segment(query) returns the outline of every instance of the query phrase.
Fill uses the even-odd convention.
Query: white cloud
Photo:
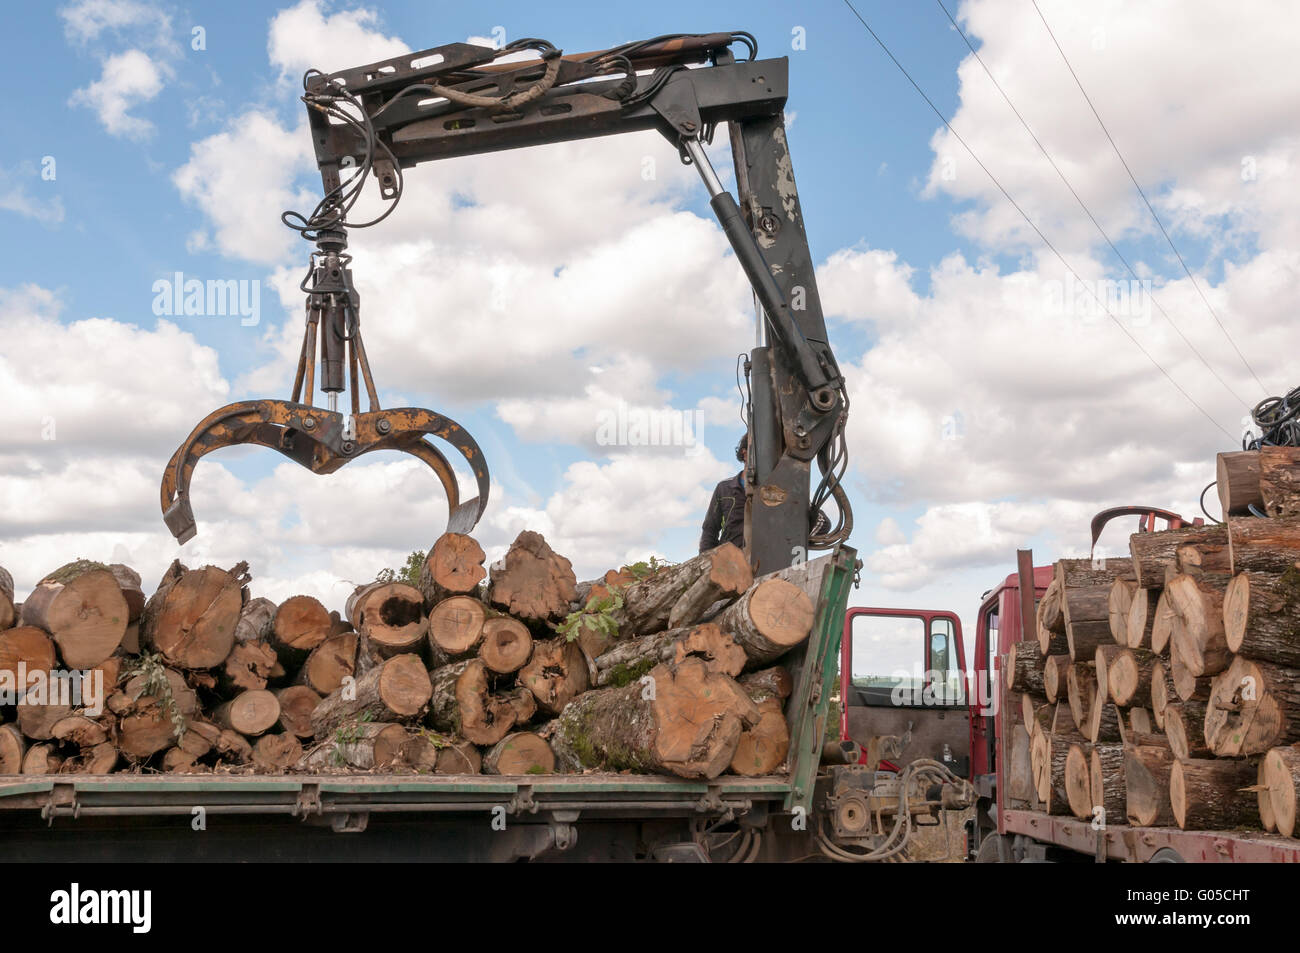
[[[280,11],[271,21],[268,40],[268,55],[272,65],[278,69],[281,80],[297,83],[308,69],[318,69],[326,73],[388,59],[409,51],[409,47],[398,38],[386,36],[378,29],[379,16],[376,11],[364,8],[327,13],[328,5],[320,0],[303,0],[294,6]]]
[[[40,198],[29,189],[29,184],[34,184],[39,188],[40,177],[31,163],[21,163],[15,168],[0,167],[0,209],[14,212],[48,226],[60,223],[64,220],[65,213],[62,197],[57,195],[47,199]]]
[[[163,89],[165,77],[171,69],[140,49],[131,49],[111,56],[104,62],[100,79],[73,92],[68,104],[87,106],[95,111],[101,123],[111,135],[135,139],[145,138],[155,127],[147,120],[127,112],[137,105],[153,100]]]
[[[59,14],[64,22],[65,35],[73,43],[82,46],[92,43],[106,33],[140,35],[151,45],[158,48],[166,48],[173,45],[170,15],[159,6],[135,0],[79,0],[60,9]]]

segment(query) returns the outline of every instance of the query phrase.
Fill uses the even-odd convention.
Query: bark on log
[[[1186,830],[1226,830],[1259,827],[1260,821],[1257,799],[1253,791],[1243,790],[1253,786],[1257,779],[1256,768],[1249,761],[1220,760],[1180,760],[1172,766],[1170,778],[1170,798],[1174,815],[1179,827]]]
[[[221,727],[235,731],[247,737],[255,737],[264,733],[279,721],[281,713],[279,702],[275,694],[263,689],[258,689],[243,691],[233,699],[217,707],[213,713],[213,719]]]
[[[518,621],[507,616],[498,616],[485,620],[483,627],[483,636],[478,649],[479,657],[490,672],[499,675],[508,675],[521,669],[531,657],[533,652],[533,639],[526,626]]]
[[[556,759],[549,743],[538,734],[531,732],[516,732],[508,735],[491,748],[482,758],[482,773],[496,775],[541,775],[555,773]]]
[[[1177,619],[1177,615],[1170,599],[1162,588],[1155,607],[1150,637],[1151,650],[1160,656],[1168,653]]]
[[[513,542],[502,563],[491,568],[488,601],[494,606],[524,620],[537,623],[565,616],[575,596],[576,579],[569,560],[555,553],[540,534],[524,530]]]
[[[1225,587],[1216,586],[1204,577],[1199,579],[1185,574],[1180,574],[1171,579],[1165,589],[1178,619],[1173,635],[1175,639],[1180,639],[1179,649],[1190,674],[1197,677],[1217,674],[1227,668],[1231,660],[1225,632],[1223,606]]]
[[[1178,698],[1168,662],[1159,659],[1153,666],[1151,677],[1151,688],[1152,712],[1156,727],[1164,731],[1164,715],[1167,705]]]
[[[260,640],[251,640],[242,642],[237,641],[221,667],[220,683],[224,691],[229,692],[266,688],[269,678],[275,673],[283,674],[284,670],[274,649],[268,642]]]
[[[1006,661],[1005,682],[1008,691],[1027,692],[1046,697],[1046,689],[1044,684],[1045,670],[1045,660],[1036,643],[1023,641],[1012,643],[1009,648]]]
[[[422,714],[430,701],[431,693],[430,675],[418,657],[410,654],[402,654],[387,660],[352,683],[343,685],[323,700],[313,713],[311,720],[315,736],[319,740],[333,733],[340,724],[361,719],[367,713],[374,723],[398,722],[415,718]]]
[[[234,641],[238,644],[249,641],[270,640],[271,630],[278,607],[271,600],[264,597],[254,597],[242,606],[235,628]]]
[[[725,631],[732,635],[748,656],[752,668],[766,666],[791,649],[806,641],[811,631],[815,611],[811,599],[799,586],[775,576],[767,576],[757,582],[717,617],[716,622]]]
[[[1093,661],[1080,661],[1074,663],[1067,672],[1067,691],[1068,709],[1074,726],[1081,734],[1085,734],[1090,721],[1091,709],[1095,702],[1096,690],[1095,665]]]
[[[480,659],[471,659],[435,669],[431,674],[432,690],[428,722],[434,729],[482,745],[494,745],[509,733],[516,723],[520,712],[517,701],[508,695],[490,693],[486,667]]]
[[[17,615],[13,599],[14,593],[14,586],[12,576],[4,567],[0,566],[0,631],[6,630],[16,625]]]
[[[1065,635],[1065,625],[1060,582],[1054,577],[1039,602],[1036,612],[1036,630],[1040,651],[1046,656],[1061,654],[1067,651],[1068,645]]]
[[[105,742],[88,749],[82,750],[76,755],[65,760],[60,773],[73,774],[101,775],[111,773],[116,766],[120,757],[118,751],[111,742]]]
[[[1052,733],[1042,733],[1037,736],[1036,751],[1033,755],[1034,767],[1035,791],[1044,812],[1050,815],[1066,816],[1071,814],[1066,783],[1066,763],[1071,745],[1078,742],[1069,736],[1063,736]]]
[[[1287,518],[1300,516],[1300,449],[1286,446],[1266,446],[1259,449],[1259,493],[1264,511],[1269,518]]]
[[[1138,706],[1145,708],[1151,704],[1152,670],[1160,660],[1159,656],[1144,649],[1124,648],[1111,661],[1108,671],[1108,682],[1111,698],[1117,705],[1123,708]]]
[[[1248,514],[1250,505],[1263,506],[1263,501],[1260,492],[1260,455],[1258,451],[1235,451],[1218,453],[1216,460],[1216,488],[1223,516]]]
[[[1058,654],[1046,657],[1044,672],[1044,693],[1048,702],[1055,703],[1063,699],[1067,689],[1067,673],[1072,663],[1067,654]]]
[[[481,581],[485,578],[486,572],[483,565],[485,554],[478,542],[468,535],[449,532],[443,534],[430,549],[421,567],[418,586],[423,597],[426,610],[431,610],[440,602],[457,595],[476,595]]]
[[[1207,742],[1205,734],[1205,722],[1206,704],[1199,701],[1188,701],[1169,705],[1165,712],[1165,733],[1175,757],[1181,760],[1212,757],[1213,753]]]
[[[161,653],[169,664],[186,669],[209,669],[223,663],[233,647],[235,630],[243,604],[243,591],[248,580],[247,563],[240,562],[228,572],[211,565],[190,571],[178,561],[174,561],[165,574],[156,592],[150,597],[141,615],[141,638],[144,644]]]
[[[0,632],[0,679],[4,680],[4,686],[20,696],[26,692],[30,679],[24,685],[20,680],[20,664],[25,678],[36,672],[48,673],[56,668],[57,656],[54,642],[41,628],[23,625]]]
[[[338,769],[353,768],[364,770],[383,769],[400,760],[403,746],[408,740],[408,731],[402,724],[367,722],[346,722],[338,725],[331,736],[305,754],[297,763],[300,770]]]
[[[128,624],[137,622],[147,601],[142,586],[142,579],[138,572],[130,567],[120,563],[108,564],[108,569],[118,583],[123,596],[127,604],[128,614]]]
[[[482,759],[477,747],[467,741],[453,743],[439,750],[434,770],[435,774],[482,774]]]
[[[1135,578],[1140,588],[1161,588],[1164,584],[1166,568],[1176,565],[1177,547],[1185,543],[1227,543],[1227,531],[1223,525],[1214,525],[1153,532],[1138,533],[1130,535],[1130,551]]]
[[[64,760],[57,752],[55,745],[46,742],[32,745],[28,748],[21,765],[21,773],[27,775],[51,775],[59,773],[60,768]],[[6,773],[3,769],[3,756],[0,756],[0,774]]]
[[[569,702],[589,688],[589,675],[586,658],[577,644],[561,638],[535,642],[530,661],[518,671],[518,683],[529,689],[535,697],[539,707],[548,714],[558,715]]]
[[[735,753],[744,725],[735,705],[743,690],[727,676],[709,672],[706,664],[698,658],[689,658],[678,666],[662,663],[649,673],[656,690],[647,693],[641,684],[593,690],[578,697],[548,726],[552,745],[562,770],[574,772],[591,769],[668,773],[683,777],[713,779],[728,767]]]
[[[1090,755],[1091,745],[1087,744],[1074,743],[1069,745],[1064,770],[1064,785],[1070,813],[1081,819],[1091,818],[1093,801],[1090,789]]]
[[[167,686],[151,688],[149,680],[143,675],[136,675],[129,679],[118,694],[119,698],[109,697],[108,707],[120,715],[117,744],[123,755],[134,760],[144,760],[172,745],[184,735],[193,716],[198,709],[198,698],[179,671],[166,669],[162,672]]]
[[[1124,775],[1124,747],[1120,744],[1094,744],[1089,754],[1089,787],[1093,803],[1091,817],[1096,817],[1096,808],[1100,807],[1105,811],[1100,819],[1108,826],[1116,825],[1126,818],[1126,787]]]
[[[1175,759],[1168,745],[1132,745],[1125,748],[1124,771],[1124,783],[1126,798],[1126,813],[1129,823],[1136,826],[1170,827],[1176,823],[1169,797],[1170,775]]]
[[[791,693],[792,681],[787,670],[778,666],[742,677],[738,683],[759,709],[760,715],[757,723],[743,729],[729,768],[733,773],[743,776],[758,777],[772,774],[786,761],[790,740],[789,728],[783,709],[783,701]]]
[[[1122,650],[1118,644],[1101,644],[1096,650],[1093,657],[1095,675],[1098,691],[1098,697],[1103,701],[1111,701],[1110,676],[1110,665],[1119,655]]]
[[[1223,610],[1227,648],[1236,655],[1293,667],[1300,667],[1300,570],[1294,567],[1279,575],[1243,572],[1234,577],[1225,594]]]
[[[1219,757],[1237,757],[1264,753],[1271,748],[1300,741],[1300,670],[1238,657],[1228,669],[1214,679],[1205,717],[1205,736],[1211,750]]]
[[[1084,733],[1089,740],[1095,744],[1108,744],[1121,741],[1119,711],[1113,703],[1108,700],[1102,700],[1099,695],[1094,698],[1094,702],[1089,711],[1088,730]]]
[[[679,662],[690,656],[696,656],[705,660],[710,670],[734,677],[741,673],[747,661],[746,653],[733,637],[715,624],[705,623],[696,626],[669,630],[621,642],[595,660],[597,687],[621,686],[637,680],[661,662]]]
[[[1249,572],[1282,573],[1300,562],[1300,517],[1272,518],[1242,517],[1229,517],[1228,522],[1227,554],[1219,553],[1216,568],[1229,573]]]
[[[1300,789],[1300,749],[1293,746],[1272,748],[1261,762],[1263,782],[1266,786],[1270,813],[1278,832],[1289,837],[1297,836],[1297,793]]]
[[[106,565],[80,560],[61,567],[41,581],[23,604],[22,625],[38,627],[51,635],[58,647],[60,656],[68,668],[85,669],[101,663],[119,648],[130,620],[127,601],[117,580]]]
[[[671,565],[627,587],[623,594],[624,606],[614,614],[619,626],[619,638],[647,634],[696,623],[720,601],[730,601],[748,594],[756,584],[749,563],[740,549],[728,542],[718,547],[676,565]],[[761,582],[774,580],[796,589],[795,585],[773,577],[765,577]]]
[[[1169,661],[1169,670],[1174,684],[1176,696],[1183,701],[1208,699],[1214,676],[1205,676],[1197,677],[1192,675],[1183,659],[1182,650],[1175,644],[1171,649]]]

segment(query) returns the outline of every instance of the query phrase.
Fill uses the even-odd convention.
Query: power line
[[[1066,66],[1097,121],[1151,215],[1207,309],[1241,361],[1264,393],[1268,390],[1253,369],[1222,322],[1192,273],[1118,147],[1081,82],[1040,8],[1036,0],[1032,0],[1034,7]]]
[[[942,0],[935,0],[964,41],[995,87],[1084,212],[1115,255],[1122,263],[1134,280],[1141,280],[1134,269],[1109,236],[1017,108],[945,5]],[[1239,395],[1217,372],[1177,325],[1152,293],[1150,298],[1160,313],[1217,381],[1243,406],[1249,409],[1253,406]]]
[[[861,15],[850,0],[844,0],[845,4],[945,126],[986,174],[992,182],[1072,276],[1087,290],[1097,304],[1124,334],[1161,373],[1201,414],[1230,439],[1237,439],[1218,423],[1169,373],[1123,325],[1070,265],[1052,243],[1012,197],[946,118],[884,42]]]

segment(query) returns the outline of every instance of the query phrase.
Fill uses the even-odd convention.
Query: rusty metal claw
[[[231,403],[203,419],[172,456],[164,472],[161,488],[162,518],[179,543],[185,543],[197,533],[188,493],[194,467],[205,454],[229,445],[254,444],[273,449],[320,475],[334,472],[353,459],[372,451],[389,449],[410,453],[425,462],[437,475],[449,500],[448,531],[467,533],[475,526],[487,505],[490,483],[488,469],[479,446],[464,428],[446,416],[421,408],[398,408],[353,414],[351,430],[345,433],[346,418],[339,413],[296,402],[271,399]],[[478,496],[462,503],[456,478],[448,460],[425,436],[441,437],[464,456],[477,481]]]

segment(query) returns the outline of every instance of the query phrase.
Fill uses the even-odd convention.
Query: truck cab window
[[[932,688],[935,703],[959,705],[965,703],[965,688],[960,666],[955,628],[951,619],[935,618],[930,622],[929,653],[927,669],[927,679]]]
[[[851,684],[858,695],[857,704],[898,707],[919,695],[924,687],[927,630],[924,620],[918,617],[858,615],[852,621],[852,655]]]

